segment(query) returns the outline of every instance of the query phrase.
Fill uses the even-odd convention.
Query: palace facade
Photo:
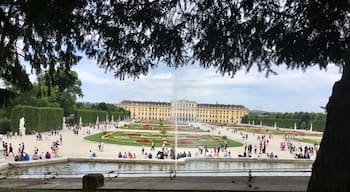
[[[199,104],[195,101],[181,100],[170,102],[156,102],[134,101],[122,101],[118,106],[130,111],[131,119],[140,120],[172,120],[177,119],[180,121],[196,121],[210,123],[216,123],[233,124],[240,123],[243,116],[247,115],[249,113],[248,109],[241,105],[234,105],[212,104]]]

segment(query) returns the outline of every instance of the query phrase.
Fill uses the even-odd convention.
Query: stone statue
[[[25,118],[23,117],[21,117],[19,121],[19,134],[20,136],[24,136],[26,131],[25,124]]]
[[[25,118],[23,117],[21,117],[19,121],[19,128],[25,128]]]
[[[63,119],[62,129],[66,129],[66,118],[64,116]]]

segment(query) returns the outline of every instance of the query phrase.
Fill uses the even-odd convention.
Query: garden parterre
[[[162,147],[163,143],[167,146],[175,146],[175,134],[164,134],[157,132],[126,132],[116,131],[114,132],[104,132],[85,137],[85,139],[92,141],[99,142],[114,144],[126,145],[139,146],[149,146],[153,143],[158,147]],[[197,135],[191,134],[178,134],[177,138],[178,140],[178,147],[196,148],[200,146],[215,147],[222,143],[227,143],[231,147],[242,146],[243,144],[227,138],[223,136],[201,135],[195,134]]]

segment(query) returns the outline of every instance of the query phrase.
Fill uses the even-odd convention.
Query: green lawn
[[[318,144],[319,145],[321,141],[320,139],[316,139],[302,138],[294,138],[295,141],[303,142],[313,144]]]
[[[89,136],[85,137],[85,139],[91,141],[108,143],[113,144],[127,145],[134,146],[150,146],[153,141],[157,147],[161,147],[163,142],[167,143],[167,146],[174,146],[175,135],[171,134],[166,134],[166,135],[159,133],[155,132],[151,133],[139,132],[122,132],[119,131],[115,132],[103,132]],[[228,147],[233,147],[242,146],[243,144],[233,140],[218,136],[202,135],[178,134],[178,147],[196,148],[201,145],[209,147],[214,147],[218,146],[221,142],[227,142]]]

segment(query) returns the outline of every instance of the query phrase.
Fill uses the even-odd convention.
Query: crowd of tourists
[[[62,134],[59,134],[59,131],[55,130],[51,130],[53,131],[47,133],[46,136],[46,141],[47,139],[48,141],[47,136],[60,136],[57,140],[53,142],[51,148],[51,152],[49,151],[44,152],[44,151],[40,152],[38,147],[34,145],[34,149],[32,153],[28,152],[28,149],[24,146],[26,146],[24,142],[20,142],[17,148],[17,151],[14,150],[14,147],[10,141],[11,141],[12,137],[11,136],[7,136],[8,142],[4,141],[2,141],[3,153],[4,157],[8,158],[9,157],[13,158],[14,161],[25,161],[34,160],[47,159],[51,159],[53,155],[53,157],[57,157],[59,156],[58,151],[58,147],[60,144],[61,146],[63,141]],[[41,133],[35,132],[35,137],[37,141],[42,141],[43,139],[43,135],[45,135]]]
[[[258,135],[257,137],[258,145],[246,144],[244,144],[244,149],[243,154],[238,154],[238,157],[252,157],[253,153],[257,158],[261,158],[264,157],[265,154],[267,158],[277,158],[279,157],[272,152],[270,153],[267,152],[267,148],[270,141],[271,138],[272,140],[272,136],[270,134],[269,136],[263,135]],[[248,137],[248,134],[243,134],[243,137],[246,138]]]
[[[317,144],[311,145],[304,145],[304,146],[299,143],[297,144],[293,143],[289,138],[286,138],[284,142],[283,140],[280,144],[280,147],[282,151],[288,151],[292,154],[294,154],[294,157],[298,159],[311,159],[314,155],[316,158],[316,156],[318,152],[318,146]]]
[[[222,157],[226,158],[239,157],[247,158],[251,157],[264,158],[278,158],[282,154],[278,149],[278,145],[273,147],[268,146],[270,142],[279,143],[280,139],[276,142],[271,134],[267,135],[248,133],[236,129],[218,128],[212,128],[212,130],[225,136],[233,134],[234,138],[241,138],[240,142],[245,143],[242,148],[239,149],[239,152],[234,150],[231,152],[227,142],[225,141],[218,142],[215,147],[208,147],[204,145],[198,147],[198,149],[184,150],[172,148],[166,143],[159,144],[151,143],[149,147],[141,146],[141,154],[137,150],[126,148],[121,149],[113,153],[117,159],[127,159],[177,159],[195,157],[213,158]],[[7,140],[2,142],[4,150],[3,153],[5,157],[14,158],[15,161],[21,161],[47,159],[60,156],[59,149],[63,142],[63,137],[59,130],[50,130],[52,131],[41,133],[35,133],[35,137],[36,141],[41,142],[48,141],[52,142],[48,151],[42,151],[37,147],[35,147],[36,143],[31,143],[35,150],[30,149],[30,151],[23,141],[19,144],[12,139],[11,135],[7,135]],[[318,145],[311,145],[299,144],[299,142],[293,142],[292,138],[287,137],[280,143],[280,150],[283,151],[290,152],[295,158],[310,159],[314,158],[316,156],[318,149]],[[97,132],[106,129],[112,125],[103,122],[99,125],[91,124],[85,127],[81,127],[80,125],[68,126],[69,132],[71,134],[78,135],[82,133],[85,135],[90,135],[92,131]],[[94,146],[98,146],[98,151],[90,150],[88,156],[88,157],[107,156],[102,154],[107,152],[111,150],[109,145],[105,152],[103,141],[92,145]],[[82,152],[84,156],[86,155],[84,151],[88,151],[86,148]],[[21,138],[15,137],[18,141],[22,141]],[[16,146],[13,146],[14,142]]]

